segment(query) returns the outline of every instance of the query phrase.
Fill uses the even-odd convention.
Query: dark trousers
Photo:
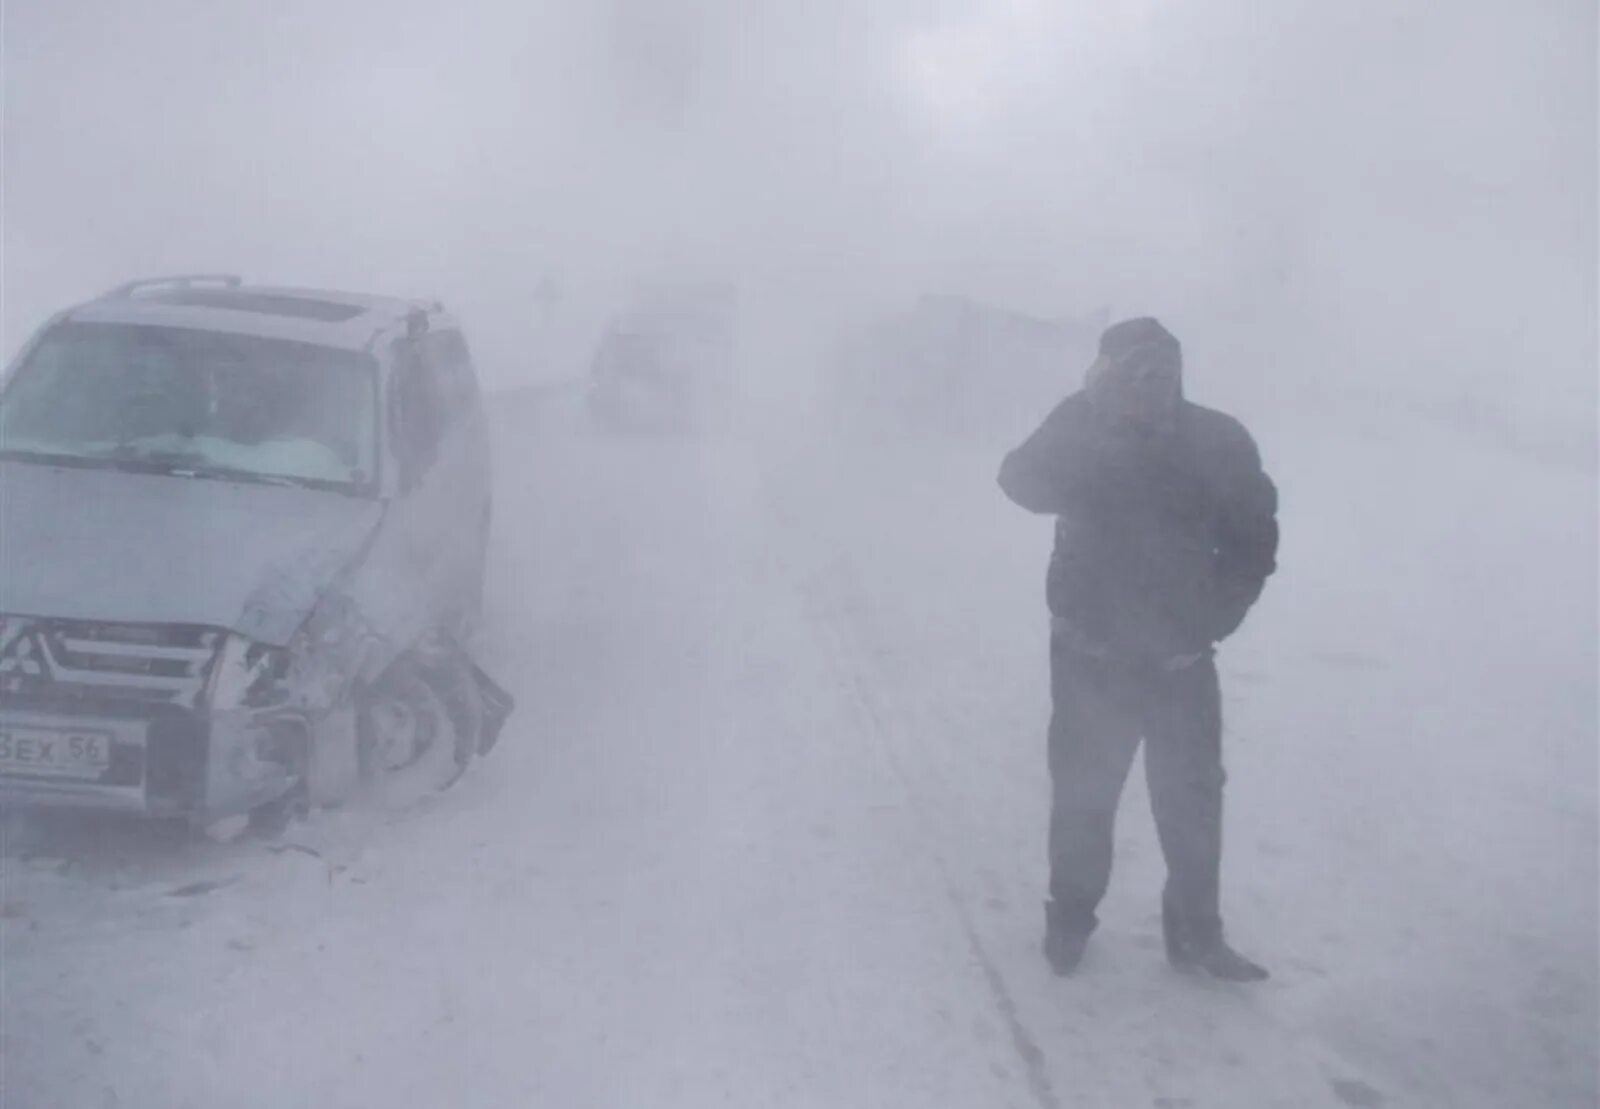
[[[1220,694],[1215,661],[1208,656],[1177,672],[1102,661],[1054,641],[1051,650],[1053,712],[1049,732],[1049,762],[1054,789],[1049,841],[1052,926],[1085,936],[1097,925],[1096,909],[1107,889],[1111,872],[1116,809],[1134,756],[1143,738],[1149,795],[1169,875],[1163,896],[1163,918],[1170,936],[1176,927],[1187,937],[1220,936],[1219,884],[1223,782]]]

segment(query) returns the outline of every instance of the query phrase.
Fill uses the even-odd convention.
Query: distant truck
[[[835,408],[852,422],[872,432],[891,430],[916,434],[1011,437],[1020,434],[1073,387],[1095,354],[1097,339],[1110,317],[1106,309],[1079,316],[1040,317],[959,296],[925,294],[909,310],[882,316],[847,337],[832,368],[830,391]]]

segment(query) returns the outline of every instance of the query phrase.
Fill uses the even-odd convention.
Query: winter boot
[[[1162,913],[1163,931],[1168,961],[1177,970],[1188,973],[1204,973],[1220,981],[1243,983],[1263,981],[1269,977],[1268,971],[1231,948],[1225,940],[1219,922],[1204,928],[1194,928],[1164,899]]]
[[[1270,977],[1268,970],[1235,951],[1222,937],[1218,936],[1210,940],[1189,946],[1181,956],[1173,961],[1174,967],[1187,972],[1202,972],[1220,981],[1239,983],[1251,983],[1265,980]]]
[[[1070,927],[1062,914],[1052,902],[1045,905],[1046,913],[1046,930],[1043,945],[1043,952],[1056,976],[1065,977],[1071,975],[1081,963],[1089,938],[1088,932]]]

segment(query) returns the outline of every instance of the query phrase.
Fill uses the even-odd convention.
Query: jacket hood
[[[1114,324],[1101,335],[1098,356],[1086,376],[1085,387],[1096,408],[1115,423],[1137,428],[1169,427],[1184,398],[1181,347],[1177,339],[1153,318],[1137,318]]]

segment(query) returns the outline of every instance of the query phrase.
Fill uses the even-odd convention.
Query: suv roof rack
[[[186,289],[204,285],[219,285],[225,288],[237,288],[243,283],[239,275],[212,273],[193,273],[153,277],[134,280],[119,286],[106,293],[103,299],[127,299],[142,291],[150,289],[167,287],[179,289]]]

